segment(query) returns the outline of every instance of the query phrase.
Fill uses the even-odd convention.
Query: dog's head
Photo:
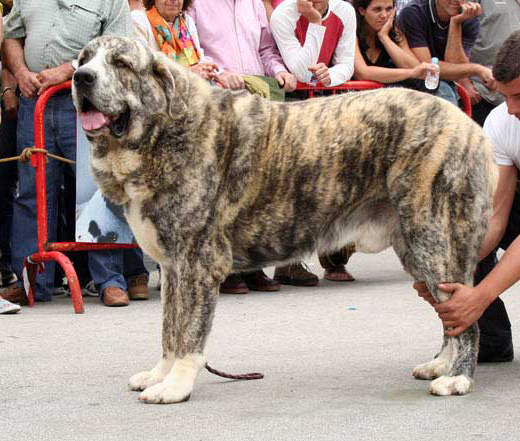
[[[142,140],[148,130],[166,116],[170,116],[186,107],[176,88],[176,77],[186,77],[187,73],[170,61],[162,53],[154,53],[145,46],[130,39],[117,37],[99,37],[90,42],[82,51],[78,59],[78,65],[73,77],[72,96],[83,127],[89,139],[106,136],[131,143],[136,143]]]

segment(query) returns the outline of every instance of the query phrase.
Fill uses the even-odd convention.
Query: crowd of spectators
[[[39,94],[49,87],[72,78],[74,70],[72,62],[87,42],[100,35],[130,36],[155,51],[160,51],[216,86],[235,90],[242,89],[276,100],[302,98],[295,92],[297,81],[329,87],[340,85],[352,79],[377,81],[391,87],[406,87],[434,94],[459,105],[455,81],[464,87],[471,99],[475,121],[483,125],[491,111],[493,116],[485,125],[498,150],[503,122],[507,119],[518,137],[509,141],[520,151],[520,129],[507,116],[507,110],[518,118],[510,101],[503,105],[504,96],[515,95],[504,85],[519,80],[515,77],[495,78],[492,70],[499,49],[509,36],[520,29],[520,3],[516,0],[467,2],[463,0],[383,0],[126,0],[76,0],[66,3],[55,0],[13,0],[0,0],[3,7],[3,22],[0,157],[11,157],[34,144],[34,108]],[[37,250],[35,169],[27,163],[0,163],[0,268],[3,291],[0,298],[0,313],[15,313],[26,298],[22,283],[23,259]],[[148,299],[148,274],[139,249],[88,252],[88,259],[79,262],[83,286],[89,285],[106,306],[126,306],[130,300]],[[512,155],[504,154],[497,161],[501,169],[498,202],[502,204],[499,232],[489,241],[476,275],[476,285],[496,266],[496,246],[507,247],[516,239],[519,222],[508,226],[508,214],[517,212],[514,192],[519,161]],[[70,225],[74,223],[74,211],[60,203],[60,193],[68,192],[67,198],[74,198],[74,167],[50,160],[47,166],[47,194],[49,242],[60,236],[71,242]],[[229,275],[220,288],[221,293],[244,294],[250,290],[277,291],[281,285],[314,286],[319,280],[302,262],[275,268],[274,280],[261,271]],[[46,150],[75,160],[76,116],[70,93],[66,91],[52,97],[45,112]],[[484,359],[512,358],[511,333],[507,313],[498,296],[482,312],[483,346],[488,348]],[[341,282],[355,280],[345,267],[356,248],[354,243],[335,253],[319,257],[326,279]],[[44,272],[36,278],[35,301],[50,301],[61,278],[52,264],[47,264]],[[424,89],[424,77],[432,69],[432,56],[439,59],[441,82],[435,91]],[[425,286],[416,285],[420,295],[434,303]],[[514,232],[504,237],[506,226]]]

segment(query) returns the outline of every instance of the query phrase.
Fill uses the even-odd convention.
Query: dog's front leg
[[[211,326],[215,304],[218,294],[218,285],[220,277],[215,278],[215,272],[208,268],[207,261],[203,261],[186,263],[177,268],[162,266],[161,294],[163,306],[163,318],[162,335],[163,357],[152,370],[135,375],[130,380],[131,390],[143,390],[138,399],[148,403],[175,403],[188,400],[193,389],[196,377],[205,364],[204,348]]]

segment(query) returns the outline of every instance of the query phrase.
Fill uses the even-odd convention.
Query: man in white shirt
[[[499,51],[493,71],[498,91],[505,97],[505,102],[491,112],[484,125],[484,129],[494,146],[495,152],[495,160],[499,168],[499,178],[498,185],[494,198],[494,212],[480,252],[481,261],[476,276],[476,287],[471,287],[456,283],[445,283],[438,286],[441,290],[452,294],[451,300],[437,304],[423,283],[413,284],[420,296],[432,304],[447,329],[446,334],[452,336],[459,335],[478,319],[481,330],[479,361],[511,361],[513,357],[513,350],[510,325],[506,310],[498,296],[520,279],[520,194],[517,183],[520,164],[520,30],[511,34]],[[497,264],[495,251],[499,247],[507,250]]]
[[[284,61],[290,72],[301,82],[310,82],[312,75],[325,86],[334,86],[342,84],[349,80],[353,74],[356,37],[356,18],[354,8],[347,2],[340,0],[286,0],[277,7],[271,16],[270,27]]]

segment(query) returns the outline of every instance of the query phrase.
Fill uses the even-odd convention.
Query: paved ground
[[[355,255],[349,267],[357,277],[357,282],[345,285],[322,282],[315,288],[285,288],[279,293],[220,297],[209,348],[209,361],[214,367],[236,373],[261,371],[266,377],[258,381],[226,381],[203,371],[190,401],[182,404],[161,406],[141,404],[137,399],[138,394],[127,390],[126,382],[133,373],[152,367],[160,353],[160,294],[153,289],[151,300],[120,309],[102,307],[96,299],[86,298],[86,314],[75,316],[69,298],[59,297],[50,304],[39,304],[33,309],[24,308],[19,316],[1,316],[0,321],[0,440],[106,441],[119,440],[421,440],[519,440],[520,362],[486,365],[478,368],[475,391],[467,396],[443,398],[428,396],[428,383],[411,378],[411,367],[429,359],[440,348],[441,328],[432,310],[412,293],[410,278],[402,271],[395,255],[390,251],[377,255]],[[517,286],[504,296],[515,328],[520,319],[520,290]],[[517,334],[515,350],[520,355],[520,338]],[[311,268],[321,273],[313,259]]]

